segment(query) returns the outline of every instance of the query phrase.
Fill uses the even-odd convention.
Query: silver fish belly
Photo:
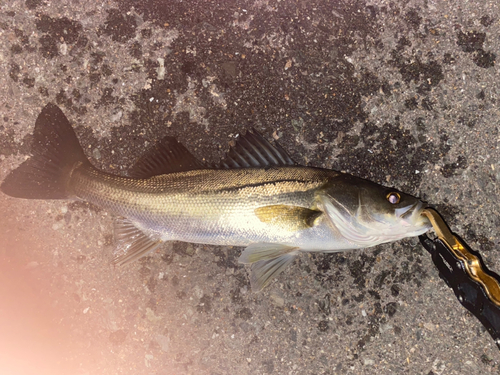
[[[151,237],[163,241],[173,240],[216,245],[246,246],[252,243],[278,243],[299,247],[303,250],[329,250],[345,248],[340,234],[332,231],[329,222],[323,218],[310,226],[297,220],[295,216],[286,217],[280,207],[293,207],[318,216],[320,211],[310,209],[319,205],[318,196],[322,187],[339,174],[333,171],[293,166],[268,169],[256,168],[216,170],[206,169],[162,175],[139,181],[125,178],[114,178],[111,184],[109,176],[94,169],[75,170],[70,186],[75,197],[92,203],[127,218]],[[266,212],[268,221],[260,209],[266,207],[277,207]]]

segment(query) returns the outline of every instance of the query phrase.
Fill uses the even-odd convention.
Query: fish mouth
[[[422,202],[419,201],[407,206],[395,209],[395,213],[396,217],[403,219],[407,218],[407,217],[412,215],[415,211],[421,208]]]
[[[413,204],[402,208],[396,209],[396,216],[401,219],[409,223],[430,227],[431,226],[430,222],[427,217],[422,214],[423,210],[429,205],[421,201],[418,201]]]

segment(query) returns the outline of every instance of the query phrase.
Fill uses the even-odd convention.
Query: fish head
[[[327,190],[323,202],[324,209],[331,222],[346,239],[360,247],[367,247],[408,237],[418,236],[428,231],[431,227],[429,220],[422,214],[422,210],[427,207],[426,203],[417,198],[394,189],[390,188],[365,180],[349,176],[340,183],[336,182]]]
[[[431,224],[428,219],[422,214],[422,210],[427,207],[427,204],[415,197],[392,188],[388,188],[375,184],[368,184],[360,188],[359,193],[359,204],[356,215],[359,222],[373,233],[379,232],[383,235],[389,238],[400,239],[405,237],[416,236],[424,233],[431,228]]]

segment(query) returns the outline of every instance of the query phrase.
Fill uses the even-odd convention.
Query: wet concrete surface
[[[500,11],[496,1],[219,1],[148,1],[58,2],[27,0],[0,4],[0,85],[0,180],[28,156],[35,119],[47,102],[57,103],[72,122],[91,162],[109,172],[124,173],[150,146],[167,134],[175,136],[199,158],[213,163],[221,159],[236,136],[253,127],[270,139],[276,139],[298,163],[341,170],[421,197],[437,207],[454,230],[483,255],[487,265],[499,273],[500,163],[498,123],[499,75],[496,61],[500,44]],[[246,269],[237,263],[241,248],[169,243],[153,254],[121,269],[112,267],[112,215],[85,203],[19,200],[0,195],[0,372],[7,374],[421,374],[483,374],[500,372],[499,352],[489,334],[459,303],[438,275],[429,256],[416,239],[338,254],[304,254],[262,293],[251,293]]]

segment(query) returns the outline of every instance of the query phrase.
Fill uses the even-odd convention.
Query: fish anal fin
[[[162,240],[153,239],[148,236],[127,219],[122,217],[116,217],[114,225],[114,231],[116,246],[113,263],[117,265],[124,265],[132,262],[140,258],[153,251],[162,244]]]
[[[205,164],[196,159],[186,148],[173,137],[166,136],[143,155],[128,172],[128,176],[136,178],[147,178],[159,175],[177,172],[187,171],[197,169],[206,168]]]
[[[225,159],[220,163],[220,167],[224,169],[247,168],[266,168],[282,166],[291,166],[296,164],[284,150],[277,144],[273,145],[263,137],[254,129],[240,136],[235,145],[227,154]]]
[[[323,211],[313,210],[308,208],[288,205],[270,205],[257,208],[254,211],[260,221],[268,224],[290,230],[300,230],[309,228],[314,226],[316,219],[322,215]]]

